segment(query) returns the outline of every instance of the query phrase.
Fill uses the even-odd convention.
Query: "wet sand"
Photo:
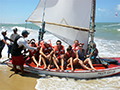
[[[40,76],[36,74],[28,73],[24,73],[26,74],[24,76],[22,76],[20,71],[18,74],[13,73],[15,72],[5,64],[0,64],[0,90],[36,90],[35,87],[35,86],[37,83],[37,81],[36,80],[40,78]]]

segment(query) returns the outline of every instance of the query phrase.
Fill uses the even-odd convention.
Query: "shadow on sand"
[[[13,72],[9,77],[10,78],[15,75],[17,75],[15,74],[19,75],[23,77],[27,77],[38,78],[47,78],[47,76],[43,74],[39,75],[41,74],[37,74],[25,72],[24,74],[20,73],[22,72],[18,70],[18,73],[15,73],[13,69],[9,70]]]

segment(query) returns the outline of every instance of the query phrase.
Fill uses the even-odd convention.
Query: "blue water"
[[[96,23],[96,27],[95,28],[96,32],[95,33],[95,37],[108,40],[115,40],[119,41],[120,35],[120,23]],[[33,30],[38,30],[39,28],[39,27],[33,24],[0,24],[0,29],[1,31],[2,27],[8,30],[9,31],[13,31],[11,30],[15,27],[18,27],[20,30],[26,28]]]
[[[120,39],[119,40],[120,36],[120,23],[96,23],[96,28],[95,37],[97,37],[103,39],[110,40],[114,40],[119,41]]]

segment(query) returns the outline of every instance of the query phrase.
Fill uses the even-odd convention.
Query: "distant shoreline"
[[[27,24],[25,23],[29,24],[33,24],[30,22],[26,22],[22,23],[0,23],[1,24]],[[120,23],[120,22],[94,22],[97,23]]]

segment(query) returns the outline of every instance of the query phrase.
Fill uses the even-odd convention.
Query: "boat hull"
[[[38,74],[42,74],[56,76],[63,77],[72,78],[87,79],[98,78],[110,76],[120,73],[120,64],[114,64],[116,65],[110,64],[109,67],[111,68],[105,68],[101,65],[100,64],[95,67],[97,69],[96,71],[82,70],[76,70],[73,72],[70,71],[72,70],[65,70],[64,72],[58,71],[57,71],[54,69],[48,70],[50,71],[46,70],[42,70],[44,69],[40,67],[36,67],[28,65],[25,64],[24,67],[24,71],[27,72]],[[8,61],[10,62],[7,62],[7,65],[12,68],[13,68],[12,62]],[[17,69],[20,70],[20,68],[21,67],[17,66]],[[119,57],[118,63],[120,62],[120,58]]]

